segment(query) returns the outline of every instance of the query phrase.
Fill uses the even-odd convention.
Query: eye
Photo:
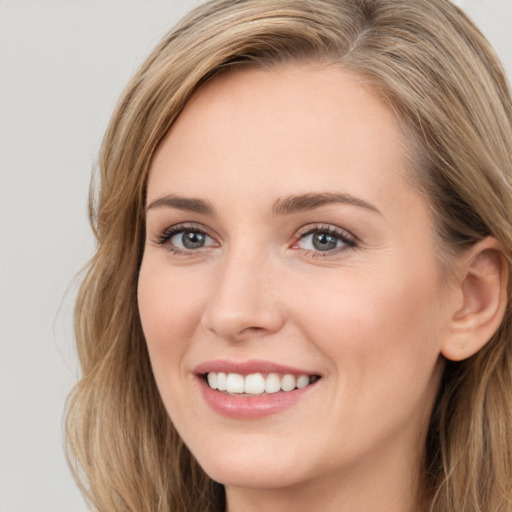
[[[209,236],[202,232],[193,230],[184,230],[173,235],[169,240],[174,247],[182,249],[196,249],[204,247],[211,244],[212,240]]]
[[[166,229],[165,231],[158,235],[155,241],[158,244],[164,246],[170,250],[179,253],[191,251],[217,245],[214,239],[203,230],[196,227],[186,227],[182,225],[177,225]]]
[[[296,247],[308,251],[321,252],[325,253],[336,252],[350,248],[355,247],[356,241],[353,237],[344,231],[333,226],[321,226],[323,227],[307,228],[306,232],[300,234],[300,238],[296,243]]]

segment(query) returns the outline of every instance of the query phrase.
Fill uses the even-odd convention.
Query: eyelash
[[[324,234],[332,236],[341,242],[342,246],[326,251],[303,249],[310,256],[316,258],[323,258],[335,255],[356,248],[358,244],[357,238],[346,231],[333,225],[321,224],[317,225],[307,225],[299,230],[296,240],[292,245],[295,246],[309,235],[318,234]]]
[[[332,236],[342,243],[342,246],[329,250],[324,251],[307,249],[301,249],[311,257],[320,258],[327,257],[356,248],[358,244],[357,238],[346,231],[331,225],[323,224],[317,225],[308,225],[300,228],[292,245],[292,248],[296,247],[299,243],[307,237],[314,234],[324,234]],[[173,226],[168,227],[156,235],[153,241],[158,245],[163,246],[172,253],[178,255],[189,255],[194,252],[198,252],[207,247],[202,247],[195,249],[183,249],[173,246],[169,243],[172,238],[178,234],[187,232],[191,232],[199,234],[215,240],[215,237],[210,234],[207,230],[195,224],[178,224]]]
[[[155,244],[166,247],[164,248],[174,254],[181,255],[189,255],[193,252],[197,252],[204,248],[183,250],[183,249],[173,246],[168,242],[176,235],[182,233],[191,232],[206,236],[214,240],[214,237],[208,233],[208,231],[195,224],[176,224],[178,225],[171,226],[165,229],[157,235],[154,240]]]

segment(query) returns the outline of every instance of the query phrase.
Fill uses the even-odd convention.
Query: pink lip
[[[240,362],[225,360],[215,360],[199,364],[193,371],[196,375],[203,375],[210,372],[238,373],[243,375],[247,375],[253,373],[268,373],[291,374],[296,376],[303,375],[316,375],[316,373],[271,362],[262,360],[252,360]]]
[[[251,397],[234,396],[211,389],[202,375],[212,372],[238,373],[244,375],[252,373],[273,373],[299,375],[315,375],[314,373],[266,361],[255,360],[244,362],[238,362],[222,360],[217,360],[200,364],[194,369],[201,393],[204,399],[213,411],[230,418],[250,420],[257,419],[282,412],[300,401],[311,391],[315,388],[319,381],[314,382],[303,388],[290,391]]]

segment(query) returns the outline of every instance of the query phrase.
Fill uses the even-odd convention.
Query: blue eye
[[[302,235],[297,243],[298,247],[305,250],[319,252],[326,252],[335,251],[341,249],[354,247],[356,244],[355,240],[347,234],[329,226],[330,227],[317,228],[311,229]]]

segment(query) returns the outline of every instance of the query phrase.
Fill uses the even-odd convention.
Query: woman
[[[75,471],[92,506],[101,511],[285,510],[488,511],[512,511],[512,422],[510,265],[512,250],[512,103],[504,74],[489,44],[461,11],[445,0],[279,0],[215,0],[195,10],[159,44],[129,84],[115,112],[102,146],[100,188],[91,203],[91,218],[99,244],[81,289],[76,311],[76,334],[83,375],[71,398],[67,424]]]

